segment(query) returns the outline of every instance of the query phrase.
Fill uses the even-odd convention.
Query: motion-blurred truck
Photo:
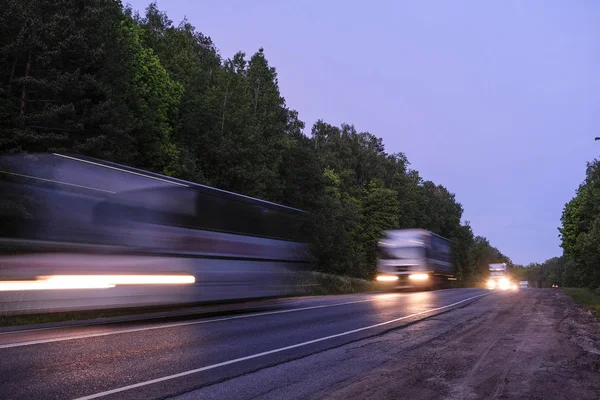
[[[429,231],[420,229],[407,229],[405,230],[390,230],[385,232],[383,237],[378,243],[378,272],[377,279],[385,289],[419,288],[428,289],[446,286],[449,280],[454,280],[454,267],[452,263],[451,244],[449,240]]]

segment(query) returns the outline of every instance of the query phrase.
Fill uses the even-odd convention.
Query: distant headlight
[[[410,276],[409,274],[409,279],[414,280],[426,280],[429,278],[428,274],[411,274]]]
[[[508,280],[506,279],[501,279],[499,282],[499,288],[503,290],[505,290],[509,288],[510,286],[510,284]]]
[[[398,276],[392,275],[380,275],[376,277],[377,282],[378,281],[394,281],[398,280]]]
[[[497,283],[493,280],[489,280],[487,283],[488,287],[491,289],[495,288],[496,284]]]

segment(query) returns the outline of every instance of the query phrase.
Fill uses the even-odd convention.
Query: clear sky
[[[297,110],[307,125],[306,134],[317,118],[336,125],[345,122],[383,138],[387,152],[403,152],[424,178],[446,186],[461,202],[476,234],[483,235],[516,263],[540,262],[561,254],[557,229],[564,204],[572,198],[585,173],[585,163],[598,155],[600,144],[593,139],[600,134],[600,3],[593,0],[455,1],[251,0],[218,0],[208,1],[158,0],[158,5],[177,23],[185,16],[198,30],[211,37],[225,59],[241,50],[250,55],[263,46],[269,63],[277,69],[281,91],[289,107]],[[150,0],[123,0],[142,12]]]

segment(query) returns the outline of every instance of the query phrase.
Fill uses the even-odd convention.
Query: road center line
[[[362,303],[376,301],[371,297],[370,299],[345,302],[340,303],[306,307],[294,309],[290,309],[257,313],[205,320],[201,320],[168,324],[153,326],[118,330],[107,332],[85,334],[46,339],[5,344],[0,345],[0,349],[4,349],[57,342],[106,336],[120,334],[162,329],[193,325],[204,324],[232,320],[249,318],[288,313],[311,310],[334,307],[352,304]],[[17,332],[6,332],[9,333],[19,333]]]
[[[176,374],[166,376],[102,392],[78,398],[74,400],[90,400],[142,387],[149,385],[166,381],[229,365],[293,349],[345,336],[394,323],[403,320],[428,313],[443,310],[480,297],[489,295],[495,292],[491,292],[471,297],[448,305],[427,310],[405,316],[380,323],[324,337],[280,348],[259,353],[210,365]]]

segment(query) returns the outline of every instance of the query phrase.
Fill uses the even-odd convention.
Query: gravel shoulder
[[[404,355],[401,360],[390,361],[353,383],[332,388],[330,393],[333,398],[369,397],[374,398],[411,398],[482,399],[600,399],[600,321],[578,306],[561,291],[526,289],[512,298],[505,298],[493,305],[489,311],[444,338],[439,338]],[[387,378],[394,375],[393,383]]]
[[[526,289],[516,293],[500,293],[485,297],[467,306],[391,330],[384,334],[267,368],[178,396],[178,400],[235,398],[286,399],[346,399],[351,398],[394,399],[600,399],[600,320],[576,304],[561,291],[548,289]]]

